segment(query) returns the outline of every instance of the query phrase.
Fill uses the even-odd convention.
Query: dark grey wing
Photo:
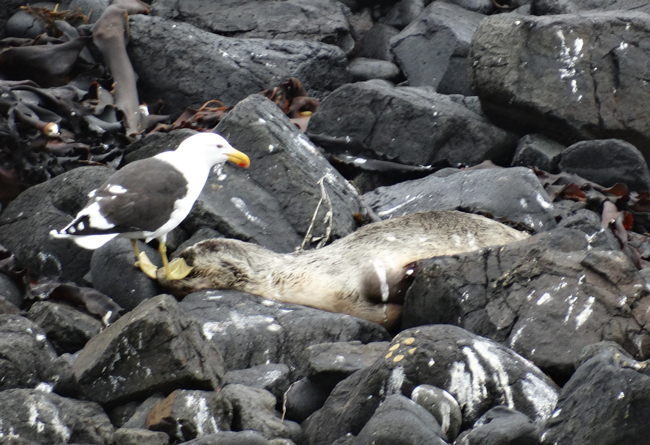
[[[152,158],[131,163],[118,171],[96,190],[92,199],[86,207],[87,208],[97,203],[99,207],[99,214],[114,227],[108,229],[95,227],[90,224],[91,219],[87,214],[78,218],[71,224],[76,228],[75,235],[89,235],[101,233],[119,233],[141,231],[155,231],[168,221],[177,200],[182,198],[188,193],[187,181],[180,171],[173,168],[169,163]],[[79,226],[80,221],[83,225]]]

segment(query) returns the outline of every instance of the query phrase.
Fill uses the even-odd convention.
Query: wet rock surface
[[[0,10],[0,442],[12,443],[174,444],[516,444],[647,443],[650,280],[650,196],[650,128],[646,116],[649,19],[647,4],[637,1],[549,0],[393,0],[261,1],[82,0],[34,5],[10,0]],[[366,269],[350,267],[343,276],[361,292],[335,298],[395,304],[402,315],[390,329],[343,313],[278,302],[225,288],[195,292],[178,301],[137,268],[130,240],[118,237],[93,252],[48,235],[69,223],[88,201],[88,195],[120,167],[174,148],[201,130],[218,132],[252,160],[247,171],[226,164],[213,170],[187,218],[166,237],[169,259],[202,240],[229,237],[282,253],[316,248],[353,233],[365,224],[426,211],[456,210],[487,216],[533,235],[517,243],[419,260],[399,269],[365,245]],[[138,244],[157,267],[162,265],[156,242]],[[323,280],[301,290],[305,302],[332,282]],[[404,252],[393,233],[384,234],[396,259]],[[435,236],[455,241],[454,227]],[[303,282],[302,270],[294,270],[289,281]],[[409,237],[408,225],[398,235]]]

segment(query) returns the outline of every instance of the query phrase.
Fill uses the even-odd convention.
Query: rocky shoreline
[[[601,444],[644,443],[650,400],[649,268],[650,246],[650,127],[643,108],[650,98],[647,4],[614,1],[605,6],[585,0],[516,0],[502,5],[489,0],[371,0],[194,1],[80,0],[21,8],[22,1],[10,0],[0,16],[0,444],[144,444]],[[188,218],[167,237],[172,258],[200,240],[234,237],[285,254],[306,243],[308,249],[345,237],[367,223],[431,210],[456,210],[488,216],[532,235],[521,242],[419,261],[403,301],[401,322],[389,330],[361,318],[267,299],[235,290],[202,290],[178,301],[135,267],[130,241],[120,238],[93,252],[49,237],[50,230],[65,226],[86,203],[87,195],[122,165],[172,149],[192,133],[214,130],[252,159],[247,172],[225,164],[213,172]],[[140,249],[157,259],[155,247],[140,243]]]

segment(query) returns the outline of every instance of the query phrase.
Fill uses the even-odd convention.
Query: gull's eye
[[[219,144],[217,144],[217,148],[223,148],[223,145]]]

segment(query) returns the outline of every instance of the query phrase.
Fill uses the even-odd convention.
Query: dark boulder
[[[125,312],[131,311],[141,303],[161,293],[160,289],[156,282],[143,273],[135,264],[136,260],[131,241],[124,238],[118,238],[110,241],[106,244],[93,252],[90,263],[92,284],[94,288],[108,296],[123,308]],[[138,240],[138,248],[140,252],[145,252],[152,263],[158,267],[162,267],[162,260],[158,251]]]
[[[231,107],[249,95],[274,86],[289,77],[297,77],[311,93],[331,91],[348,81],[347,62],[344,52],[335,46],[313,41],[240,39],[219,36],[185,23],[171,21],[158,17],[137,15],[130,18],[130,30],[129,57],[138,76],[138,85],[142,100],[154,103],[159,99],[164,100],[166,113],[178,115],[188,106],[197,108],[210,100],[217,99]]]
[[[88,341],[102,330],[103,326],[100,320],[67,304],[54,301],[42,301],[32,305],[27,315],[31,320],[42,328],[57,353],[73,353],[83,348]]]
[[[647,362],[640,363],[617,352],[605,350],[583,363],[563,388],[555,410],[546,425],[542,437],[543,444],[567,443],[587,443],[597,445],[643,443],[647,441],[647,420],[650,413],[650,378],[647,374]]]
[[[219,167],[209,177],[204,188],[187,218],[183,221],[182,226],[188,233],[193,233],[201,227],[210,227],[227,237],[253,242],[276,252],[291,252],[300,245],[302,240],[285,215],[278,200],[273,194],[251,180],[248,172],[237,167],[225,164]],[[251,152],[245,145],[242,150],[250,156]]]
[[[642,0],[609,0],[605,1],[595,0],[532,0],[532,13],[539,16],[544,15],[567,14],[577,13],[583,11],[617,11],[621,10],[634,11],[646,13],[650,12],[650,5]]]
[[[386,340],[389,334],[377,324],[347,315],[327,312],[299,305],[279,303],[239,291],[215,291],[197,291],[187,296],[181,303],[186,312],[197,319],[201,324],[203,333],[221,352],[226,364],[226,370],[241,369],[268,363],[284,363],[294,370],[294,375],[298,378],[306,374],[306,348],[311,345],[322,343],[358,340],[364,343]]]
[[[212,434],[222,431],[229,431],[233,417],[233,407],[223,394],[212,391],[188,390],[176,390],[163,400],[151,408],[146,419],[146,426],[149,430],[165,432],[173,441],[185,441]]]
[[[453,442],[458,435],[462,424],[462,415],[461,410],[455,398],[445,390],[426,384],[415,386],[411,394],[411,399],[431,413],[436,419],[441,428],[440,437],[447,442]]]
[[[399,30],[391,26],[381,23],[375,23],[365,34],[362,39],[358,56],[373,59],[386,60],[384,61],[394,62],[394,56],[390,50],[390,39],[399,33]]]
[[[365,202],[383,219],[424,211],[437,210],[461,210],[476,213],[488,213],[498,218],[506,218],[511,221],[520,222],[535,230],[548,230],[555,227],[555,210],[553,204],[534,173],[528,168],[510,168],[508,169],[482,169],[471,171],[451,171],[449,175],[436,174],[386,187],[380,187],[364,195]]]
[[[36,324],[24,317],[17,315],[0,315],[0,390],[34,387],[46,378],[48,369],[56,357],[56,353],[48,341],[45,332]]]
[[[251,165],[247,172],[251,179],[277,200],[281,210],[294,229],[303,237],[308,231],[314,214],[319,207],[311,236],[325,236],[329,229],[331,238],[340,238],[357,229],[354,213],[366,213],[361,198],[357,192],[327,161],[313,144],[309,141],[274,103],[259,95],[255,94],[242,101],[220,122],[215,131],[225,137],[232,145],[245,152],[251,158]],[[326,213],[331,210],[331,222]],[[331,209],[327,206],[327,198],[331,203]],[[275,221],[265,221],[270,224]]]
[[[411,86],[433,86],[437,92],[444,94],[453,94],[472,95],[468,78],[468,56],[471,39],[479,24],[485,16],[446,2],[433,2],[401,32],[391,39],[391,48],[397,63],[401,68]]]
[[[359,433],[354,443],[359,445],[370,444],[420,445],[420,444],[443,445],[447,443],[440,437],[442,433],[441,428],[434,416],[422,407],[408,398],[398,394],[394,394],[387,397],[374,414]]]
[[[650,159],[650,122],[638,118],[644,111],[650,97],[648,88],[638,78],[638,73],[650,71],[650,50],[633,43],[643,40],[650,30],[650,15],[636,12],[613,11],[609,12],[587,12],[582,14],[538,17],[529,15],[503,14],[491,16],[482,21],[474,36],[470,50],[471,82],[474,91],[480,98],[484,111],[496,124],[522,134],[537,132],[567,144],[586,139],[618,138],[634,144],[646,158]]]
[[[62,397],[56,394],[37,390],[15,389],[0,392],[0,437],[18,436],[24,440],[32,441],[41,444],[49,443],[64,444],[70,443],[79,444],[83,443],[101,445],[108,445],[113,444],[114,429],[108,417],[99,404],[93,402],[81,401]]]
[[[281,400],[291,383],[290,377],[291,371],[287,365],[269,363],[245,369],[228,371],[224,376],[223,385],[236,384],[241,384],[249,387],[267,390],[275,396],[277,400]]]
[[[643,358],[650,356],[650,336],[646,330],[647,322],[646,308],[650,305],[650,294],[643,279],[629,259],[620,251],[587,249],[589,236],[576,230],[558,229],[515,244],[454,256],[437,258],[426,261],[406,295],[402,323],[407,327],[437,323],[452,323],[506,345],[561,381],[565,381],[574,370],[574,362],[584,346],[604,340],[616,341],[631,353]]]
[[[525,415],[517,411],[504,406],[498,406],[491,409],[478,419],[473,428],[465,432],[459,437],[455,443],[457,445],[536,445],[540,444],[540,438],[541,428]]]
[[[171,20],[182,19],[183,23],[188,23],[205,30],[228,37],[293,40],[312,40],[339,46],[347,53],[354,48],[355,42],[349,21],[349,10],[340,2],[333,0],[324,0],[316,2],[305,0],[284,0],[271,2],[256,0],[236,0],[222,1],[218,3],[204,2],[198,0],[178,2],[171,0],[156,0],[152,6],[152,14]]]
[[[52,239],[49,234],[51,230],[64,228],[71,220],[73,216],[84,207],[88,199],[87,194],[99,186],[114,172],[110,168],[93,166],[78,168],[64,173],[47,182],[31,187],[8,205],[0,215],[0,243],[15,255],[19,266],[29,268],[30,275],[35,278],[45,276],[59,276],[67,280],[82,283],[84,277],[89,271],[92,251],[83,249],[70,240]]]
[[[159,391],[169,391],[181,387],[185,389],[218,389],[224,372],[222,357],[218,350],[203,337],[200,325],[183,311],[173,297],[161,295],[144,302],[88,342],[73,365],[73,373],[78,383],[78,388],[86,398],[105,404],[114,405],[144,397]]]
[[[461,164],[474,165],[488,159],[508,164],[516,146],[516,138],[511,134],[493,125],[481,116],[454,101],[448,96],[436,93],[429,87],[394,87],[378,81],[368,81],[343,86],[327,97],[310,120],[306,134],[354,139],[358,140],[377,153],[409,165],[424,165],[436,162],[446,161],[453,165]]]
[[[277,399],[269,392],[259,388],[253,388],[238,384],[232,384],[224,387],[220,393],[233,405],[233,429],[238,431],[253,430],[258,432],[268,439],[289,439],[297,443],[301,443],[301,434],[300,427],[294,422],[281,419],[280,413],[275,410]]]
[[[602,140],[582,141],[568,147],[563,151],[559,165],[560,170],[570,173],[574,173],[582,177],[605,187],[610,187],[617,183],[625,183],[629,189],[639,191],[650,191],[650,171],[645,159],[638,149],[628,142],[616,139]]]
[[[392,394],[409,395],[417,385],[428,384],[447,390],[458,402],[463,412],[463,427],[469,427],[482,415],[492,407],[505,404],[526,414],[540,424],[546,421],[555,406],[559,390],[551,380],[530,362],[507,348],[457,327],[448,325],[434,325],[405,330],[396,336],[388,353],[369,367],[354,374],[337,385],[323,407],[308,418],[302,425],[308,444],[330,444],[347,433],[358,434],[370,419],[383,401]]]
[[[528,134],[520,139],[512,162],[512,166],[517,166],[536,167],[541,170],[552,173],[556,173],[565,146],[541,134]]]

